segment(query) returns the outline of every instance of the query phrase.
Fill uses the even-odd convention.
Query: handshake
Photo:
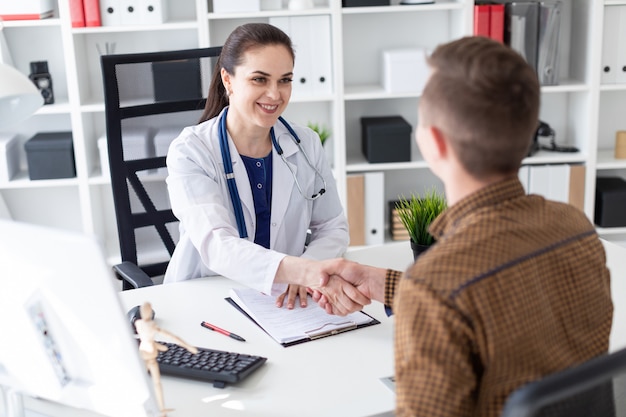
[[[341,258],[319,261],[297,257],[287,256],[282,261],[276,273],[275,283],[286,283],[299,285],[310,289],[314,300],[330,314],[344,316],[355,311],[359,311],[373,300],[384,302],[384,294],[386,270],[381,268],[361,264]]]

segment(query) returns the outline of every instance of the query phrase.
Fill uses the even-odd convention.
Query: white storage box
[[[166,156],[170,145],[173,140],[179,135],[184,128],[184,126],[170,126],[166,127],[163,127],[158,130],[154,137],[154,142],[155,156]],[[166,175],[168,170],[165,168],[161,168],[157,170],[159,174]]]
[[[152,129],[148,127],[128,127],[122,129],[122,139],[124,159],[127,160],[142,159],[154,156],[154,149],[152,141]]]
[[[261,0],[213,0],[213,13],[222,13],[245,12],[255,12],[261,10],[260,3]]]
[[[154,156],[154,148],[152,140],[152,129],[147,127],[130,127],[123,129],[123,152],[125,160],[141,159]],[[110,167],[108,155],[108,147],[106,135],[102,135],[97,141],[99,150],[100,162],[101,170],[104,177],[110,177]],[[137,174],[141,176],[153,172],[145,171]]]
[[[0,183],[8,182],[19,172],[19,142],[17,134],[0,133]]]
[[[426,58],[429,52],[426,49],[417,48],[413,49],[400,49],[383,51],[383,68],[382,72],[383,80],[383,85],[386,91],[390,93],[420,93],[423,89],[430,72],[426,62]]]
[[[282,0],[260,0],[260,5],[262,10],[281,10],[283,7]]]
[[[33,20],[46,18],[53,16],[54,5],[52,0],[0,0],[0,18],[7,20]]]

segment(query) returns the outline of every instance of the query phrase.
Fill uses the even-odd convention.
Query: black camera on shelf
[[[42,96],[44,99],[44,104],[54,104],[54,95],[52,85],[52,80],[50,75],[48,71],[48,65],[47,61],[36,61],[30,63],[30,68],[31,72],[29,75],[29,77],[40,91]]]

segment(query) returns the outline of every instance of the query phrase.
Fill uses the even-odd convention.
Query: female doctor
[[[180,221],[180,238],[165,276],[164,283],[218,274],[278,297],[276,304],[281,307],[287,295],[287,308],[293,308],[297,296],[306,307],[306,286],[312,284],[305,260],[334,258],[343,255],[349,240],[347,221],[340,203],[333,177],[318,135],[311,129],[288,123],[279,117],[287,107],[291,94],[294,61],[295,57],[290,38],[279,29],[268,24],[251,23],[237,27],[226,40],[214,72],[205,109],[198,125],[185,128],[170,146],[167,158],[168,175],[167,182],[173,212]],[[311,231],[310,243],[305,244],[307,229]]]

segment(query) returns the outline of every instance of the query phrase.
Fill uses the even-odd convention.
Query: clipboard
[[[343,318],[339,318],[341,321],[333,323],[322,323],[310,329],[303,330],[301,335],[294,336],[295,339],[282,342],[272,335],[259,321],[254,318],[231,297],[226,297],[225,300],[243,314],[282,346],[287,347],[292,346],[330,336],[378,324],[381,324],[378,320],[366,313],[362,312],[352,313],[360,317],[358,324],[353,320]],[[279,309],[273,305],[279,315],[281,311],[289,311],[287,310]],[[331,316],[330,317],[336,318],[339,316]]]

